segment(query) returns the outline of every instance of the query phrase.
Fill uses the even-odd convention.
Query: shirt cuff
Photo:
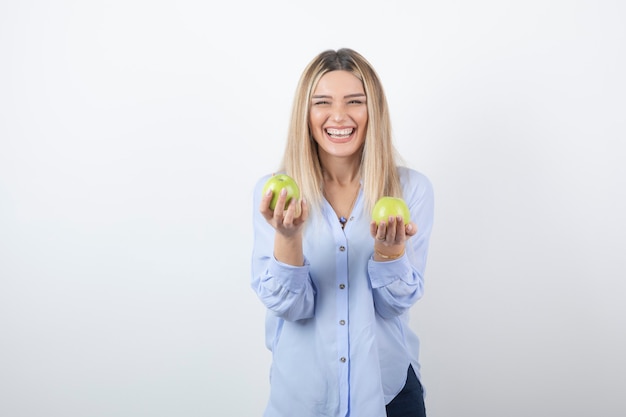
[[[374,260],[372,255],[368,263],[368,270],[371,284],[373,289],[384,287],[389,285],[395,281],[404,277],[411,271],[411,265],[407,255],[405,252],[400,258],[393,260],[380,262]]]
[[[280,262],[273,256],[268,268],[268,275],[273,278],[280,286],[291,292],[298,293],[302,292],[305,288],[309,275],[309,261],[305,258],[303,266],[295,266]]]

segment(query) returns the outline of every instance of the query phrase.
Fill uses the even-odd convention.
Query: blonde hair
[[[301,76],[296,89],[285,151],[282,163],[282,169],[296,180],[300,187],[302,196],[306,198],[312,208],[319,209],[323,200],[323,175],[318,153],[318,146],[311,133],[309,125],[309,112],[312,94],[322,76],[328,72],[338,70],[348,71],[362,81],[367,100],[368,124],[361,159],[360,171],[365,199],[365,208],[369,211],[380,197],[385,196],[401,197],[401,188],[397,168],[398,154],[392,142],[392,133],[388,106],[382,85],[378,76],[368,61],[358,53],[348,48],[335,50],[326,50],[315,57],[306,67]]]

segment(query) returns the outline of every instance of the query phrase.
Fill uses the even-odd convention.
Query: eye
[[[353,104],[360,105],[365,103],[365,101],[360,99],[353,99],[348,102],[348,104]]]
[[[330,104],[330,102],[326,100],[315,100],[314,102],[313,100],[313,105],[316,106],[322,105],[326,105]]]

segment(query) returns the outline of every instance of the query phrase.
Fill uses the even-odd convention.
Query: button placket
[[[338,288],[336,295],[337,305],[336,316],[338,344],[337,349],[339,360],[341,379],[345,379],[346,383],[349,376],[350,351],[349,346],[349,333],[348,318],[349,310],[348,273],[348,243],[345,235],[343,233],[337,236],[336,244],[337,252],[337,271],[336,284]],[[348,398],[348,393],[342,393],[347,403]]]

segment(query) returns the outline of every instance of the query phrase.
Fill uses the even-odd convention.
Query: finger
[[[274,211],[274,218],[278,219],[282,219],[284,217],[286,198],[287,200],[287,191],[284,187],[280,193],[278,197]]]
[[[294,203],[295,207],[295,209],[294,214],[295,218],[300,218],[302,215],[303,209],[302,205],[303,205],[302,199],[301,199],[297,201],[291,201]]]
[[[272,190],[268,190],[262,197],[260,202],[259,209],[263,216],[268,220],[273,216],[273,212],[270,208],[270,203],[273,196],[273,194]]]
[[[382,241],[386,240],[387,229],[387,225],[385,222],[381,221],[380,223],[379,221],[378,227],[376,233],[376,239]]]
[[[375,240],[377,237],[377,231],[378,227],[376,221],[372,221],[370,224],[370,234]]]
[[[395,236],[395,242],[399,243],[403,242],[406,238],[404,220],[402,216],[398,216],[396,219]]]
[[[417,234],[418,228],[417,230],[417,226],[415,223],[411,222],[412,223],[407,224],[405,229],[407,237],[411,237]]]
[[[308,219],[309,212],[309,208],[307,203],[305,199],[303,197],[300,202],[300,208],[301,212],[299,216],[302,222],[306,221],[307,217]]]
[[[296,218],[296,212],[298,204],[295,200],[291,200],[288,206],[286,211],[284,213],[283,221],[283,225],[290,226],[288,225],[293,225]]]
[[[386,240],[389,242],[394,242],[396,238],[396,225],[397,221],[395,216],[390,216],[388,225],[386,233]]]

